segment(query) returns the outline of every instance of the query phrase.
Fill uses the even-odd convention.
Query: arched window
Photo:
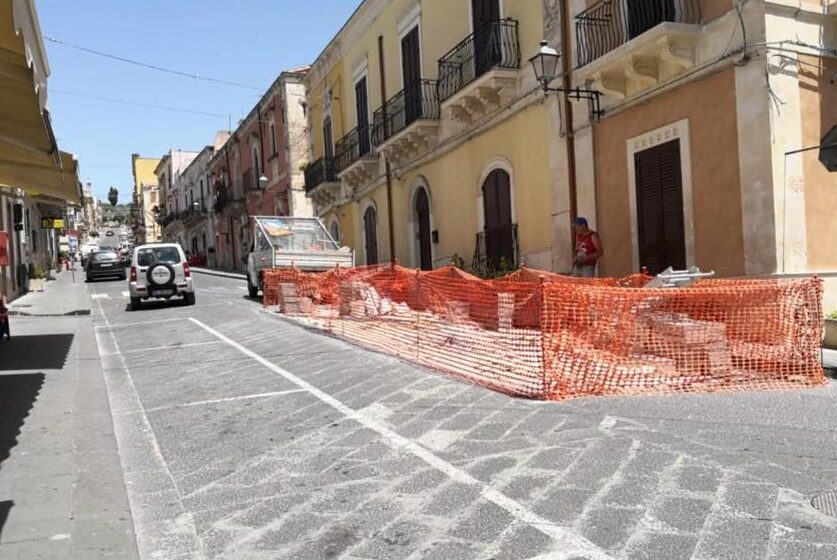
[[[417,190],[415,200],[415,211],[416,235],[418,243],[419,265],[422,270],[432,270],[433,266],[432,251],[432,245],[430,215],[430,203],[426,188],[422,187]]]
[[[488,176],[482,186],[484,218],[484,242],[483,253],[488,263],[492,266],[498,266],[504,260],[509,263],[516,263],[514,226],[512,222],[511,185],[509,173],[503,169],[495,169]]]

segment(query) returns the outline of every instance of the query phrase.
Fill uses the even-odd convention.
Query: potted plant
[[[44,271],[38,266],[33,263],[30,263],[28,273],[28,291],[43,291],[44,287],[45,277]]]
[[[825,320],[824,336],[823,341],[823,346],[827,348],[837,349],[837,311],[833,311],[828,314]]]

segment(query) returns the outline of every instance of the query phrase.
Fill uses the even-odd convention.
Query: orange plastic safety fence
[[[483,280],[451,266],[425,272],[394,266],[384,265],[309,273],[287,269],[266,271],[264,281],[264,304],[348,340],[510,394],[536,398],[558,399],[602,394],[642,394],[812,386],[825,382],[818,355],[822,332],[821,283],[818,279],[786,280],[705,280],[683,289],[641,289],[650,278],[642,273],[619,279],[574,278],[524,268],[497,280]]]

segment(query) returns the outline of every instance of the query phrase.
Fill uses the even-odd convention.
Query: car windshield
[[[176,247],[153,247],[151,248],[144,248],[138,251],[137,261],[139,266],[149,266],[155,263],[159,262],[176,263],[180,262],[180,257],[179,252]]]
[[[115,260],[118,258],[117,253],[109,251],[100,252],[93,254],[93,261],[100,261]]]
[[[312,251],[316,252],[327,251],[338,251],[339,247],[329,236],[325,229],[318,220],[312,219],[277,218],[259,218],[258,221],[271,244],[278,250],[295,251]]]

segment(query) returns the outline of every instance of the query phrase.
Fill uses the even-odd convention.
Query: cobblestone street
[[[594,398],[564,402],[540,402],[515,399],[441,376],[306,330],[263,312],[259,304],[246,298],[242,281],[199,275],[198,307],[152,307],[128,314],[118,284],[94,285],[94,314],[141,558],[392,558],[485,559],[558,558],[830,559],[837,556],[837,520],[816,511],[809,503],[813,494],[837,487],[837,434],[833,415],[834,385],[807,391],[625,398]]]

